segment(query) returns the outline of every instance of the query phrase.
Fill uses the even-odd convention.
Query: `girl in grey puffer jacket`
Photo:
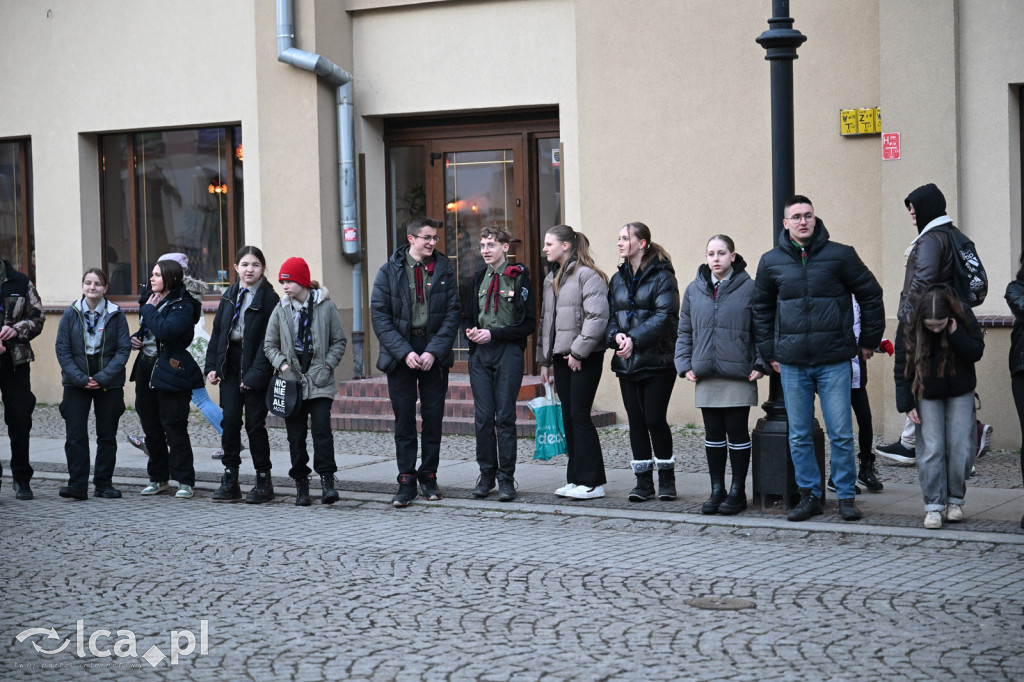
[[[750,460],[749,407],[758,403],[757,380],[765,374],[764,363],[758,358],[754,340],[751,307],[755,282],[747,275],[745,260],[735,252],[734,240],[724,235],[715,235],[707,244],[706,264],[700,266],[696,278],[686,289],[681,306],[675,363],[677,373],[695,383],[695,406],[702,409],[706,430],[705,445],[712,487],[711,497],[702,505],[701,513],[733,515],[747,508],[745,484]],[[726,493],[724,483],[727,452],[731,462],[733,475],[731,489]]]

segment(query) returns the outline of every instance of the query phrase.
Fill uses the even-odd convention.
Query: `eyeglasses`
[[[435,243],[439,242],[440,238],[438,235],[427,236],[421,235],[416,235],[416,238],[424,241],[425,242],[430,242]]]
[[[803,214],[796,214],[788,218],[788,222],[798,223],[802,219],[809,223],[813,222],[815,218],[814,214],[811,212]]]

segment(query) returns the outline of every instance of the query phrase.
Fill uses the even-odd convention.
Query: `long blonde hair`
[[[558,225],[548,229],[546,233],[555,237],[558,241],[570,244],[570,251],[567,263],[575,258],[579,265],[586,266],[598,273],[607,285],[608,280],[607,275],[596,265],[591,254],[589,239],[582,233],[567,225]],[[556,293],[559,289],[565,274],[566,268],[561,267],[552,283]]]

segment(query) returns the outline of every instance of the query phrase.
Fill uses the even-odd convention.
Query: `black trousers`
[[[268,411],[266,405],[265,390],[242,390],[240,373],[241,351],[241,344],[230,344],[227,351],[220,386],[220,404],[223,410],[222,433],[222,446],[224,453],[222,462],[225,467],[237,470],[241,463],[241,434],[244,413],[244,425],[255,470],[261,472],[270,471],[272,467],[268,433],[266,427]]]
[[[151,481],[165,481],[174,480],[181,484],[193,486],[195,482],[194,457],[188,432],[188,422],[191,391],[161,391],[150,388],[149,381],[153,365],[140,358],[138,368],[136,384],[136,409],[146,437],[146,444],[149,455],[147,470]]]
[[[94,484],[97,488],[111,485],[116,462],[118,423],[125,409],[123,388],[97,389],[88,389],[72,386],[64,386],[63,398],[59,408],[66,425],[65,452],[68,466],[69,486],[78,489],[87,489],[90,467],[90,454],[88,428],[90,408],[95,408],[97,446],[93,478]]]
[[[1024,373],[1016,373],[1011,376],[1011,388],[1021,428],[1022,434],[1024,434]],[[1024,446],[1022,446],[1020,459],[1021,463],[1022,478],[1024,478]]]
[[[858,427],[859,460],[861,464],[873,464],[875,460],[873,448],[873,425],[870,404],[866,388],[851,389],[851,404]]]
[[[289,477],[295,479],[308,477],[312,472],[309,466],[309,456],[307,448],[307,434],[310,427],[312,431],[314,454],[313,464],[315,472],[322,476],[332,476],[337,470],[334,448],[333,432],[331,427],[330,416],[333,398],[315,398],[301,401],[291,416],[285,418],[287,438],[292,466],[289,471]]]
[[[437,363],[428,371],[412,370],[402,360],[396,368],[387,375],[389,393],[395,417],[395,431],[396,457],[399,475],[408,474],[416,475],[417,448],[416,403],[419,398],[421,422],[421,463],[418,471],[436,474],[439,464],[445,400],[448,388],[448,369],[440,367]],[[422,353],[426,346],[426,337],[413,336],[410,340],[415,352]]]
[[[553,370],[556,390],[561,403],[568,458],[566,478],[568,483],[590,487],[607,483],[600,441],[591,414],[593,404],[602,373],[604,356],[603,352],[593,353],[582,361],[581,371],[573,372],[565,359],[556,356],[553,360]]]
[[[482,474],[495,476],[502,480],[513,480],[517,457],[516,406],[524,372],[524,351],[515,343],[491,343],[477,345],[469,359],[469,373],[474,403],[476,438],[476,459]]]
[[[635,380],[620,376],[620,390],[628,419],[630,443],[634,460],[651,460],[653,443],[653,455],[658,459],[671,459],[673,455],[673,447],[671,430],[667,420],[667,410],[677,375],[670,371],[647,378]]]
[[[4,419],[8,429],[11,453],[11,471],[14,481],[29,484],[34,472],[29,462],[29,444],[33,411],[37,400],[31,390],[30,371],[30,363],[13,366],[10,353],[0,354],[0,393],[4,407]]]

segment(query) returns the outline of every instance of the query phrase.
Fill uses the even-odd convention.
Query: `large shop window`
[[[136,296],[147,282],[153,265],[161,254],[182,251],[189,257],[189,274],[209,284],[209,295],[218,296],[236,277],[232,266],[235,250],[244,243],[243,184],[243,151],[240,125],[223,127],[144,131],[104,135],[99,138],[101,154],[101,192],[104,265],[110,277],[110,296]]]
[[[6,259],[18,270],[28,275],[31,280],[35,282],[34,234],[31,211],[30,144],[28,140],[0,140],[0,258]]]

